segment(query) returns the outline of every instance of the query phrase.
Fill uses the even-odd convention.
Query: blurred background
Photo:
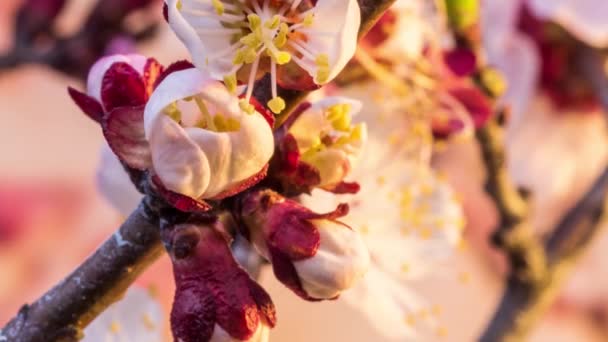
[[[24,303],[33,301],[66,275],[115,230],[123,218],[96,190],[96,169],[99,163],[103,138],[98,125],[83,115],[68,97],[66,87],[84,88],[83,77],[59,72],[43,65],[28,63],[20,66],[0,68],[0,280],[0,326],[8,321]],[[463,198],[468,221],[467,240],[452,263],[436,278],[414,285],[427,299],[438,307],[438,320],[445,329],[441,336],[432,336],[430,340],[459,342],[475,340],[491,316],[502,291],[504,263],[486,241],[495,219],[494,210],[483,193],[480,180],[482,176],[479,158],[471,151],[475,147],[464,143],[448,148],[436,156],[435,165],[444,170]],[[578,279],[569,285],[578,296],[563,295],[534,332],[529,341],[608,341],[608,323],[605,316],[608,303],[608,287],[601,289],[608,274],[608,264],[601,260],[602,245],[608,237],[601,235],[582,260]],[[261,275],[261,282],[271,294],[277,307],[279,323],[272,333],[273,341],[388,341],[361,315],[340,301],[313,304],[301,301],[277,282],[266,268]],[[187,52],[162,20],[161,3],[153,2],[133,19],[159,23],[157,31],[135,45],[139,53],[157,58],[163,64],[188,57]],[[150,290],[164,307],[167,322],[173,292],[169,259],[165,255],[139,279],[138,284]],[[55,29],[64,36],[78,31],[94,4],[92,0],[68,1]],[[20,0],[2,0],[0,4],[0,51],[9,51],[13,45],[13,27]],[[118,35],[113,48],[120,50],[121,44],[136,44]],[[580,195],[586,186],[570,182],[567,187]],[[564,207],[571,206],[576,197],[566,194],[570,202],[558,204]],[[168,324],[163,328],[168,342]]]

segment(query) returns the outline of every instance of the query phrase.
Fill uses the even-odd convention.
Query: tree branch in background
[[[122,294],[137,277],[143,271],[163,253],[159,230],[159,222],[166,218],[164,212],[164,204],[147,195],[141,205],[127,220],[112,237],[107,240],[100,248],[71,274],[31,305],[24,305],[17,316],[12,319],[0,332],[0,341],[26,341],[30,342],[77,341],[81,335],[82,329],[111,304],[120,298]],[[362,24],[359,34],[363,35],[395,0],[359,0],[361,10]],[[286,100],[288,110],[294,108],[308,93],[280,89],[281,96]],[[271,95],[258,91],[270,88],[257,85],[257,98],[265,100]],[[284,114],[278,120],[285,120],[289,114]],[[269,82],[266,77],[260,82]]]
[[[606,213],[606,201],[608,197],[608,168],[606,168],[583,197],[560,221],[545,242],[541,251],[547,267],[540,277],[530,282],[523,282],[512,274],[508,278],[504,294],[494,315],[480,339],[483,342],[506,341],[521,341],[543,316],[558,295],[564,281],[570,274],[577,259],[600,229],[603,217]],[[579,59],[582,73],[591,84],[604,108],[604,112],[608,114],[608,80],[604,66],[605,59],[599,52],[587,47],[582,47]],[[488,150],[486,135],[494,128],[489,126],[478,133],[478,138],[482,146],[482,150]],[[520,247],[535,250],[527,252],[534,257],[539,253],[537,244],[528,246],[524,243]],[[492,171],[491,167],[486,160],[488,171]],[[497,202],[500,210],[501,205]]]

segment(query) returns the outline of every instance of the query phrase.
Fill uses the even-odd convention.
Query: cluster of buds
[[[137,41],[148,38],[154,33],[158,23],[161,19],[159,15],[153,16],[144,16],[142,27],[134,31],[126,23],[129,16],[137,12],[143,12],[159,3],[159,0],[100,0],[95,4],[79,30],[70,36],[58,34],[55,27],[59,17],[63,14],[69,2],[65,0],[26,0],[18,10],[15,25],[15,41],[13,51],[9,52],[8,56],[12,57],[13,65],[33,60],[39,63],[43,63],[59,71],[73,76],[84,77],[91,66],[101,57],[112,50],[132,50],[132,45]]]
[[[348,205],[341,205],[331,213],[317,214],[296,201],[295,197],[317,188],[336,193],[356,193],[360,186],[345,181],[366,140],[366,125],[352,122],[361,105],[356,101],[344,98],[328,98],[312,104],[305,103],[283,124],[273,131],[275,113],[281,112],[286,105],[278,95],[278,86],[301,89],[316,88],[334,78],[354,53],[360,17],[357,1],[182,1],[168,0],[165,7],[165,14],[172,28],[191,51],[193,62],[181,61],[165,67],[153,59],[137,55],[114,55],[100,59],[89,71],[86,93],[69,88],[71,97],[87,116],[99,123],[109,146],[140,191],[161,204],[161,236],[173,262],[176,290],[171,319],[172,333],[177,341],[267,341],[269,329],[275,325],[275,310],[269,295],[238,265],[230,248],[237,235],[247,238],[262,257],[271,262],[277,278],[303,299],[314,301],[336,298],[364,275],[370,257],[361,238],[354,230],[337,220],[348,212]],[[259,89],[253,92],[254,83],[267,74],[271,77],[271,88],[259,98],[272,98],[267,104],[258,102]]]

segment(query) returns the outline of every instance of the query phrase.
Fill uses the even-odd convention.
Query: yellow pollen
[[[181,10],[183,6],[182,2],[183,1],[179,0],[176,3],[176,8],[179,10]]]
[[[277,96],[269,101],[268,102],[267,104],[273,113],[278,114],[282,112],[285,108],[286,106],[285,102],[282,98]]]
[[[346,132],[350,130],[351,122],[350,110],[351,108],[350,104],[337,104],[332,106],[327,109],[327,118],[331,123],[334,129]]]
[[[444,327],[439,327],[437,330],[437,335],[442,338],[447,336],[447,329]]]
[[[224,76],[224,82],[228,90],[233,94],[236,92],[237,88],[237,82],[236,75],[234,74],[230,75],[228,75]]]
[[[176,122],[180,123],[181,119],[181,112],[178,107],[176,102],[173,102],[164,109],[164,113]]]
[[[350,138],[354,141],[360,141],[362,138],[364,124],[362,123],[360,123],[353,127]]]
[[[110,325],[109,330],[110,328],[110,332],[114,334],[118,334],[121,330],[121,326],[118,321],[113,321]]]
[[[249,114],[253,114],[255,110],[255,107],[244,99],[243,99],[239,101],[239,106],[245,113]]]
[[[218,132],[223,132],[238,131],[240,128],[240,122],[237,120],[233,118],[227,118],[224,116],[220,114],[218,114],[213,118],[213,122],[215,127]]]
[[[329,79],[329,58],[327,54],[318,54],[315,60],[315,63],[317,67],[317,72],[315,82],[319,84],[324,84],[325,82],[326,84]]]
[[[276,37],[274,38],[273,42],[277,48],[282,48],[287,42],[287,36],[289,32],[289,28],[287,24],[285,23],[281,23],[279,30]]]
[[[406,274],[407,273],[410,271],[410,266],[409,264],[404,262],[401,266],[401,272]]]
[[[274,15],[271,19],[267,20],[264,24],[265,27],[269,29],[276,29],[280,24],[280,18],[278,15]]]
[[[251,29],[253,31],[260,27],[261,23],[261,18],[256,14],[252,13],[247,16],[248,21]]]
[[[442,310],[441,306],[437,305],[433,305],[433,307],[431,309],[431,314],[435,316],[440,316],[442,311]]]
[[[214,8],[217,14],[221,16],[224,12],[224,7],[222,3],[218,0],[212,0],[212,5]]]
[[[464,284],[468,284],[470,281],[470,274],[467,272],[461,272],[458,277],[459,281]]]
[[[360,229],[360,233],[365,235],[369,233],[369,228],[367,224],[362,224],[364,225],[361,225]]]
[[[329,59],[327,54],[318,54],[315,60],[315,64],[319,67],[328,67],[329,65]]]
[[[314,18],[314,14],[312,13],[308,13],[303,20],[302,23],[305,27],[308,27],[312,25]]]
[[[144,325],[148,330],[153,331],[156,327],[156,326],[154,322],[148,313],[144,313],[142,317],[142,322],[143,320]]]
[[[381,186],[385,184],[386,182],[386,178],[383,176],[378,176],[377,180],[377,184]]]
[[[416,323],[416,319],[415,315],[411,314],[408,314],[405,319],[405,324],[406,324],[411,327],[415,325]]]
[[[251,48],[256,48],[261,42],[261,41],[258,36],[254,33],[250,33],[242,37],[239,41],[241,43]]]

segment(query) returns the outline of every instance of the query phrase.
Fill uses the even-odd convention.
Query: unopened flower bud
[[[168,190],[197,200],[227,197],[243,190],[258,182],[265,174],[267,164],[274,151],[274,141],[272,131],[264,116],[255,111],[249,115],[240,108],[238,98],[229,92],[224,85],[196,69],[192,68],[173,73],[160,83],[146,106],[144,117],[146,139],[149,143],[154,172]]]
[[[357,101],[340,97],[330,97],[314,103],[302,111],[295,114],[293,120],[287,124],[288,128],[287,133],[282,139],[280,148],[287,151],[280,151],[291,155],[285,157],[289,163],[303,164],[315,174],[315,183],[307,182],[330,192],[342,188],[345,179],[357,160],[367,137],[367,129],[364,123],[353,124],[352,120],[354,115],[360,111],[362,105]],[[301,165],[287,166],[301,174]],[[296,179],[288,179],[292,183],[299,183]],[[290,174],[289,170],[284,169],[280,172]],[[301,177],[301,175],[290,175],[295,176]]]
[[[163,238],[170,251],[176,285],[176,289],[171,318],[171,327],[175,341],[188,342],[216,342],[239,341],[264,342],[268,340],[269,329],[274,326],[276,320],[274,306],[269,296],[234,260],[227,242],[215,226],[219,223],[206,226],[187,224],[179,225],[164,233]]]
[[[360,235],[345,224],[335,219],[344,216],[348,210],[347,206],[339,206],[335,211],[325,214],[317,214],[296,202],[285,198],[270,190],[261,190],[249,194],[243,201],[239,216],[247,228],[250,240],[261,255],[271,261],[275,275],[281,282],[301,297],[308,300],[335,299],[343,291],[349,288],[365,274],[370,261],[368,251]]]

